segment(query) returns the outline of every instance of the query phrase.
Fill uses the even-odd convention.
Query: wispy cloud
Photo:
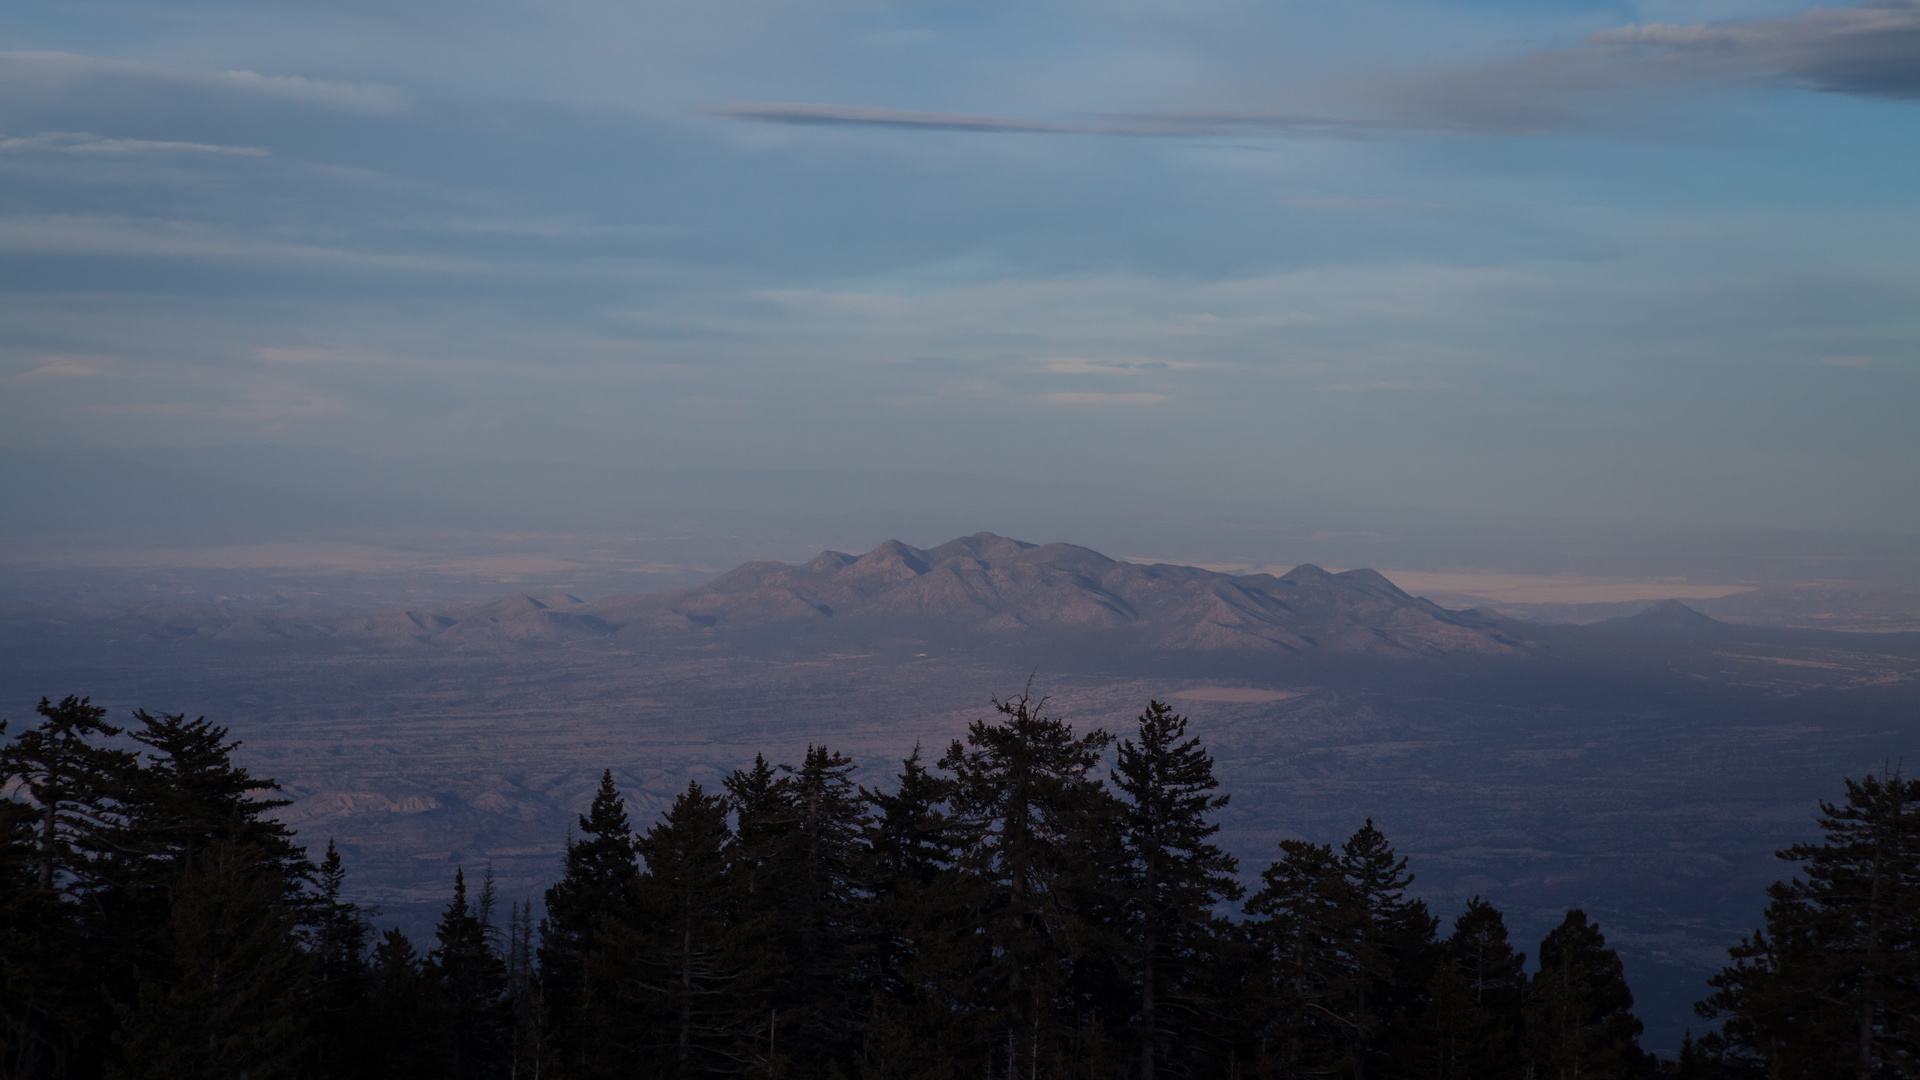
[[[1444,388],[1432,383],[1420,383],[1404,381],[1376,381],[1360,383],[1340,383],[1328,385],[1322,388],[1328,392],[1341,393],[1417,392],[1434,392]]]
[[[1245,136],[1348,138],[1377,138],[1402,125],[1350,118],[1248,113],[1114,113],[1072,122],[1059,122],[1019,117],[793,102],[734,102],[707,107],[703,111],[711,115],[763,122],[802,125],[883,127],[967,132],[1162,137]]]
[[[60,215],[0,217],[0,251],[16,253],[182,258],[298,266],[379,269],[441,273],[474,273],[494,269],[489,264],[455,256],[398,254],[319,245],[259,236],[245,231],[194,222],[134,219],[99,215]]]
[[[1456,209],[1452,204],[1412,200],[1357,198],[1297,198],[1281,200],[1282,205],[1334,209],[1430,208],[1435,209]]]
[[[106,358],[86,355],[57,355],[41,357],[36,367],[8,376],[3,381],[17,385],[30,385],[106,376],[113,373],[106,367]]]
[[[87,155],[126,156],[149,154],[205,154],[256,157],[269,156],[264,148],[175,141],[163,141],[128,138],[105,138],[88,133],[60,132],[42,132],[34,135],[0,138],[0,152],[50,152]]]
[[[262,364],[278,366],[292,365],[381,364],[392,363],[390,359],[359,350],[307,348],[260,347],[253,350],[253,358]]]
[[[68,98],[89,89],[122,98],[131,95],[146,96],[171,89],[322,107],[332,111],[376,115],[396,114],[410,106],[410,96],[396,86],[265,74],[249,71],[206,72],[151,63],[46,51],[0,51],[0,93],[10,97],[25,96]]]
[[[1037,362],[1041,371],[1051,374],[1084,375],[1123,375],[1164,372],[1199,367],[1199,363],[1190,361],[1138,360],[1074,357],[1047,357]]]
[[[128,416],[267,423],[322,416],[336,411],[340,406],[339,400],[330,395],[292,388],[259,390],[243,395],[238,401],[212,402],[204,400],[110,403],[81,406],[81,411],[105,416]]]
[[[252,93],[292,101],[317,104],[363,112],[385,113],[398,111],[407,104],[407,97],[398,88],[379,84],[313,79],[299,76],[267,75],[245,70],[235,70],[222,73],[230,83]]]
[[[1139,407],[1159,404],[1168,400],[1168,395],[1152,393],[1056,392],[1039,395],[1034,399],[1043,404],[1076,407]]]
[[[1900,99],[1920,98],[1920,1],[1887,0],[1853,8],[1814,8],[1791,16],[1694,24],[1637,24],[1597,31],[1575,47],[1531,52],[1477,65],[1376,76],[1332,91],[1332,109],[1106,113],[1059,119],[796,102],[734,102],[705,108],[707,114],[768,123],[1018,134],[1168,138],[1228,137],[1372,140],[1418,136],[1520,136],[1605,125],[1622,96],[1694,85],[1779,84],[1832,92]],[[1436,206],[1415,201],[1326,199],[1293,201],[1295,205],[1336,207]]]
[[[1599,30],[1574,47],[1527,53],[1475,66],[1394,76],[1360,92],[1384,111],[1418,125],[1495,135],[1533,135],[1560,131],[1632,128],[1639,119],[1668,109],[1700,91],[1746,86],[1782,86],[1889,99],[1920,99],[1920,5],[1900,0],[1890,4],[1847,8],[1815,8],[1789,16],[1692,24],[1638,24]]]
[[[1787,17],[1698,24],[1634,24],[1593,34],[1588,40],[1593,48],[1619,51],[1668,78],[1784,80],[1818,90],[1903,99],[1920,98],[1920,4],[1898,1],[1854,8],[1816,8]]]
[[[891,127],[944,130],[1040,133],[1085,133],[1088,129],[1021,118],[872,107],[790,102],[732,102],[707,107],[701,111],[712,115],[765,122],[801,125],[835,125]]]

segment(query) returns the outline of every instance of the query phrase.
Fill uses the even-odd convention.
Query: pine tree
[[[75,905],[40,885],[38,831],[42,816],[38,809],[14,799],[0,799],[0,1076],[23,1078],[64,1074],[76,1043],[80,1042],[85,1021],[79,1001],[87,990],[79,964]],[[7,725],[0,720],[0,736]]]
[[[311,1016],[307,1007],[313,963],[300,941],[298,906],[289,900],[283,869],[273,854],[223,839],[198,848],[171,891],[166,935],[171,954],[140,970],[135,1003],[120,1008],[120,1028],[114,1039],[119,1056],[110,1076],[159,1080],[184,1076],[250,1077],[265,1080],[302,1075],[302,1062],[311,1056]]]
[[[309,918],[312,924],[311,935],[314,1039],[320,1075],[342,1077],[352,1075],[358,1011],[369,990],[365,952],[371,928],[359,906],[342,898],[346,869],[331,837],[317,875],[318,889]]]
[[[974,919],[986,950],[972,991],[989,1024],[1006,1040],[999,1059],[1007,1071],[1033,1071],[1057,1054],[1072,1014],[1058,1016],[1056,996],[1072,974],[1069,966],[1081,951],[1088,848],[1114,825],[1114,801],[1092,772],[1113,736],[1099,729],[1077,737],[1070,725],[1042,713],[1045,702],[1026,696],[994,704],[1003,721],[971,723],[964,745],[955,740],[939,764],[954,777],[950,798],[960,845],[958,860],[968,878]]]
[[[490,928],[469,904],[463,868],[456,870],[454,895],[436,928],[437,947],[428,955],[427,976],[438,992],[444,1016],[442,1047],[446,1075],[457,1080],[483,1080],[506,1075],[510,1018],[507,1011],[505,965],[490,946]]]
[[[1266,953],[1266,1014],[1258,1028],[1264,1043],[1258,1054],[1283,1076],[1344,1075],[1359,1080],[1420,1056],[1418,1049],[1403,1044],[1425,1006],[1425,994],[1438,953],[1435,941],[1437,925],[1422,902],[1404,895],[1413,877],[1370,819],[1336,852],[1329,846],[1283,840],[1282,858],[1263,873],[1264,888],[1247,903],[1248,914],[1261,917],[1250,929]]]
[[[1427,1011],[1412,1035],[1414,1052],[1408,1055],[1412,1068],[1404,1071],[1438,1080],[1509,1080],[1520,1076],[1519,1041],[1525,997],[1524,955],[1512,949],[1501,912],[1476,895],[1455,922],[1453,932],[1445,944],[1444,956],[1429,985]]]
[[[798,816],[794,802],[793,780],[759,753],[750,767],[735,770],[723,779],[724,801],[735,821],[726,843],[726,871],[736,907],[733,917],[745,933],[776,933],[777,910],[791,887],[791,859],[800,841],[797,834]],[[784,983],[789,974],[783,969],[767,971],[770,985]]]
[[[1920,933],[1920,781],[1905,780],[1897,773],[1847,782],[1845,804],[1820,803],[1824,843],[1794,845],[1778,857],[1802,865],[1804,876],[1772,885],[1764,928],[1729,951],[1734,962],[1709,981],[1716,992],[1696,1008],[1706,1018],[1723,1018],[1721,1030],[1701,1040],[1708,1051],[1723,1054],[1735,1065],[1756,1065],[1774,1077],[1854,1077],[1859,1080],[1920,1075]]]
[[[1211,760],[1197,738],[1186,738],[1187,720],[1156,700],[1138,718],[1138,741],[1126,740],[1119,745],[1113,782],[1123,798],[1123,857],[1117,882],[1122,899],[1124,952],[1138,993],[1137,1030],[1140,1078],[1154,1080],[1170,1052],[1194,1058],[1201,1049],[1199,1018],[1212,1009],[1203,996],[1205,966],[1215,961],[1214,947],[1223,932],[1213,911],[1221,902],[1240,899],[1244,892],[1236,881],[1237,861],[1208,840],[1220,830],[1208,816],[1227,806],[1228,796],[1211,794],[1218,786]]]
[[[787,1025],[795,1070],[801,1075],[822,1075],[837,1060],[851,1068],[851,1054],[856,1041],[860,996],[854,973],[857,964],[855,910],[861,834],[869,820],[862,795],[850,778],[855,762],[824,747],[809,746],[801,767],[781,766],[788,777],[792,819],[790,851],[776,862],[787,885],[775,907],[782,943],[791,955],[789,977],[777,1008],[791,1017]]]
[[[1339,861],[1347,883],[1346,935],[1350,958],[1341,1011],[1350,1036],[1349,1066],[1354,1080],[1363,1080],[1385,1062],[1388,1029],[1407,1030],[1424,1004],[1423,995],[1435,964],[1437,923],[1421,900],[1405,896],[1414,876],[1407,872],[1407,859],[1398,857],[1370,818],[1343,846]]]
[[[361,1077],[433,1077],[445,1074],[441,1033],[447,1025],[419,953],[397,927],[386,930],[373,950],[369,970],[370,989],[364,1003],[356,1056]]]
[[[243,893],[270,886],[282,890],[281,904],[297,923],[311,927],[318,917],[308,890],[315,870],[289,829],[269,815],[289,802],[263,796],[279,790],[274,780],[255,777],[232,760],[241,743],[229,740],[227,729],[198,718],[136,710],[129,735],[145,749],[113,778],[119,811],[94,834],[99,853],[91,862],[91,895],[85,909],[90,958],[102,995],[114,1010],[149,1007],[134,1000],[136,987],[171,984],[181,952],[174,935],[182,880],[200,873],[201,853],[214,850],[244,853],[244,857],[226,861],[221,880]],[[251,875],[244,888],[237,881]]]
[[[863,902],[858,905],[862,989],[866,999],[859,1074],[872,1080],[950,1075],[955,1066],[953,1047],[967,1045],[970,1023],[956,992],[967,975],[972,954],[963,941],[972,928],[959,902],[965,891],[957,887],[952,823],[943,808],[952,784],[927,770],[918,745],[902,764],[893,793],[862,789],[861,796],[874,809],[867,826],[860,875]]]
[[[222,842],[254,848],[263,860],[279,869],[291,896],[310,879],[314,868],[288,828],[270,815],[291,801],[269,796],[280,788],[272,779],[254,777],[232,759],[241,742],[228,740],[228,730],[201,717],[190,721],[182,714],[153,714],[137,709],[131,738],[147,747],[142,768],[127,774],[121,791],[128,807],[123,825],[114,833],[113,846],[131,864],[121,883],[136,888],[145,882],[165,882],[177,868],[192,864],[200,848]]]
[[[509,1049],[511,1077],[540,1076],[548,1060],[543,1022],[543,1006],[540,989],[532,903],[528,901],[511,903],[507,933],[507,993],[512,1020],[512,1032]]]
[[[641,1057],[652,1075],[679,1077],[734,1076],[771,1069],[770,1054],[758,1054],[759,1014],[742,1007],[743,961],[732,923],[734,898],[729,887],[727,801],[707,794],[696,782],[677,798],[664,820],[649,829],[638,844],[646,865],[640,891],[643,913],[634,952],[636,958],[635,1001],[645,1026]]]
[[[1606,947],[1602,932],[1577,908],[1540,943],[1540,969],[1529,982],[1526,1033],[1529,1062],[1540,1080],[1619,1080],[1648,1074],[1653,1062],[1637,1045],[1643,1024],[1632,1015],[1633,998],[1616,951]]]
[[[948,819],[942,808],[951,784],[926,770],[918,744],[905,760],[892,794],[862,788],[860,797],[877,812],[869,816],[859,880],[868,900],[862,906],[866,991],[904,1000],[911,996],[908,969],[913,966],[919,942],[932,927],[934,914],[931,891],[939,877],[953,864],[954,852]]]
[[[118,825],[118,798],[123,779],[136,766],[133,754],[98,744],[123,732],[105,721],[106,709],[92,705],[90,699],[70,695],[56,705],[43,697],[35,710],[43,719],[37,727],[21,732],[0,754],[0,785],[19,781],[37,809],[34,866],[36,883],[43,892],[51,893],[91,881],[90,856],[105,848],[100,835]]]
[[[737,1032],[753,1029],[758,1037],[741,1036],[759,1073],[769,1076],[788,1074],[795,1042],[790,1033],[782,1053],[780,1031],[793,1027],[799,926],[794,921],[796,874],[803,845],[792,777],[757,753],[751,767],[736,770],[723,779],[726,805],[732,810],[735,825],[724,846],[726,894],[725,947],[733,955],[752,958],[752,964],[736,965],[727,961],[734,1017],[726,1023]]]
[[[610,770],[606,770],[588,813],[578,819],[579,838],[567,842],[562,878],[546,891],[546,917],[541,924],[540,983],[550,1039],[566,1076],[598,1077],[613,1069],[615,1025],[608,1013],[621,963],[613,950],[620,928],[634,920],[639,873],[636,837]]]
[[[1257,943],[1265,970],[1248,1002],[1258,1010],[1249,1025],[1256,1037],[1255,1056],[1262,1069],[1282,1078],[1333,1076],[1346,1058],[1352,1035],[1340,1002],[1349,981],[1350,885],[1331,846],[1296,840],[1280,841],[1281,857],[1262,872],[1263,887],[1244,905],[1247,915],[1255,917],[1248,931]]]
[[[499,895],[494,867],[490,859],[482,879],[482,886],[473,903],[474,914],[483,929],[483,934],[490,951],[504,959],[507,942],[507,930],[493,919],[498,910]]]

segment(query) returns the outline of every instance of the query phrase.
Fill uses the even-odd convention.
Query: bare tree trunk
[[[1884,875],[1884,859],[1885,839],[1876,839],[1872,881],[1868,903],[1868,923],[1863,964],[1867,969],[1862,980],[1863,994],[1859,1024],[1855,1080],[1870,1080],[1872,1073],[1872,1056],[1874,1001],[1876,990],[1873,966],[1876,959],[1880,913],[1879,899]]]
[[[1155,991],[1157,942],[1155,936],[1149,931],[1145,941],[1142,987],[1142,1018],[1144,1033],[1141,1050],[1141,1080],[1155,1080],[1156,1068],[1155,1046],[1157,1030]]]
[[[682,1077],[690,1076],[691,1039],[690,1041],[692,982],[691,926],[683,924],[682,994],[678,1048],[678,1065]]]
[[[53,888],[57,813],[57,778],[49,777],[49,790],[54,795],[43,808],[42,835],[40,849],[41,862],[39,878],[42,890],[49,891]]]
[[[1872,1037],[1874,1008],[1872,999],[1869,998],[1861,1003],[1856,1066],[1856,1077],[1860,1080],[1869,1080],[1872,1072]]]

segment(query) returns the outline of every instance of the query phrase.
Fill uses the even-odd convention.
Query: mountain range
[[[852,633],[964,634],[1004,643],[1028,636],[1092,632],[1115,637],[1139,648],[1179,651],[1297,654],[1315,650],[1385,656],[1462,652],[1507,653],[1521,646],[1485,620],[1409,596],[1372,569],[1333,573],[1305,564],[1281,576],[1228,574],[1194,567],[1120,562],[1086,548],[1064,543],[1035,545],[983,532],[923,550],[892,539],[859,556],[826,550],[806,564],[748,563],[702,586],[647,596],[614,598],[580,606],[568,615],[616,629],[722,631],[834,623]]]
[[[585,602],[567,593],[520,594],[479,605],[350,613],[228,609],[215,605],[136,605],[119,613],[151,636],[200,636],[228,641],[318,638],[476,646],[602,638],[661,639],[683,643],[769,633],[824,639],[971,639],[983,644],[1017,645],[1028,639],[1087,636],[1130,650],[1280,656],[1316,653],[1377,657],[1515,654],[1527,648],[1512,621],[1449,610],[1408,594],[1371,569],[1334,573],[1307,563],[1283,575],[1226,573],[1188,566],[1121,562],[1084,547],[1061,543],[1037,545],[982,532],[923,550],[892,539],[859,556],[827,550],[803,565],[750,562],[698,587]]]

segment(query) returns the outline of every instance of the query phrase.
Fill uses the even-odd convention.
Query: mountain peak
[[[1634,622],[1674,627],[1705,628],[1724,626],[1721,622],[1692,608],[1679,599],[1667,599],[1651,606],[1637,615],[1629,617]]]
[[[824,550],[803,567],[808,571],[815,573],[829,573],[836,572],[854,563],[859,557],[830,549]]]

